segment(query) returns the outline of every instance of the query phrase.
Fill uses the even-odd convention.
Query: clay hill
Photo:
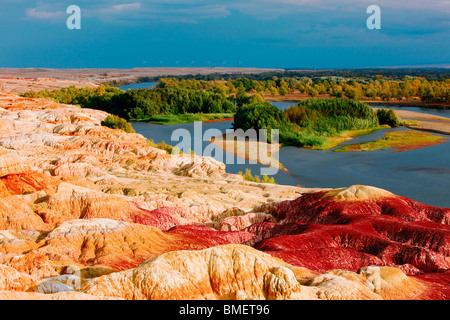
[[[209,67],[173,68],[169,67],[147,68],[122,69],[99,68],[81,69],[62,69],[40,68],[0,68],[0,90],[22,93],[32,90],[37,91],[47,89],[49,91],[71,86],[79,87],[93,87],[113,81],[120,81],[132,83],[136,82],[141,78],[148,78],[166,76],[200,75],[221,74],[257,74],[266,72],[283,71],[279,69],[240,68],[226,67]]]
[[[0,92],[0,299],[302,299],[315,300],[338,299],[450,299],[450,209],[433,207],[369,186],[350,186],[340,189],[321,190],[243,181],[242,177],[226,173],[224,164],[209,158],[187,155],[168,155],[165,151],[152,147],[143,136],[100,126],[107,113],[58,104],[49,100],[21,98],[14,93]]]

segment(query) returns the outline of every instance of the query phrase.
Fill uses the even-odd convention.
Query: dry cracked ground
[[[370,186],[350,186],[346,188],[322,190],[242,181],[241,176],[226,173],[224,164],[210,158],[187,155],[170,155],[149,145],[143,136],[100,126],[107,113],[55,103],[49,100],[21,98],[12,92],[0,91],[0,299],[301,299],[316,300],[339,299],[448,299],[450,295],[450,209],[428,206]]]

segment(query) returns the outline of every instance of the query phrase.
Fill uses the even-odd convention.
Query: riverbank
[[[368,151],[392,149],[396,152],[400,152],[422,148],[444,143],[447,138],[442,137],[425,132],[421,132],[413,130],[408,130],[404,131],[398,131],[388,132],[381,138],[374,141],[343,146],[335,150],[335,152],[353,152]]]
[[[421,101],[419,97],[414,97],[416,98],[405,100],[397,101],[384,101],[380,99],[362,99],[357,101],[365,103],[371,106],[383,106],[416,107],[432,108],[441,109],[450,109],[450,104],[442,103],[425,103]],[[275,102],[298,103],[304,100],[310,99],[312,97],[306,94],[296,93],[291,93],[284,96],[278,95],[263,94],[264,99],[269,102]],[[315,96],[315,98],[319,99],[323,99],[332,98],[328,94]]]
[[[207,114],[199,113],[197,114],[174,114],[156,115],[152,117],[144,119],[132,119],[129,121],[142,122],[146,122],[156,124],[164,125],[168,125],[188,123],[199,121],[204,122],[209,122],[230,121],[234,119],[234,113],[221,113]]]
[[[415,131],[410,130],[406,133],[389,133],[383,138],[361,144],[349,145],[336,150],[343,152],[350,151],[371,151],[381,149],[393,148],[399,151],[403,151],[427,147],[445,142],[445,138],[428,133],[429,132],[443,134],[450,135],[450,120],[449,118],[436,115],[404,110],[395,110],[397,114],[405,123],[405,127]],[[275,154],[284,146],[281,144],[275,144],[269,147],[266,143],[241,139],[235,139],[234,135],[222,135],[211,141],[211,142],[223,150],[241,158],[257,162],[257,163],[271,167],[278,167],[282,170],[288,172],[288,170],[276,159],[271,156]],[[328,137],[329,142],[318,148],[307,147],[301,148],[307,150],[329,150],[337,147],[344,142],[348,142],[357,137],[368,135],[382,129],[390,129],[385,125],[380,127],[361,130],[347,131],[335,137]],[[259,150],[269,150],[269,157],[261,158],[259,154]],[[427,132],[420,132],[414,130],[427,131]],[[379,108],[372,108],[376,111]]]
[[[411,124],[406,125],[408,128],[425,131],[443,134],[450,135],[450,118],[445,117],[441,116],[412,111],[402,110],[395,110],[395,111],[400,119],[410,121],[412,120]],[[375,107],[374,110],[378,110]]]
[[[217,146],[226,152],[233,154],[238,157],[245,160],[260,164],[283,171],[287,171],[285,167],[278,160],[276,156],[282,146],[280,143],[270,143],[253,140],[248,139],[244,134],[239,134],[239,130],[235,132],[215,137],[209,142]]]

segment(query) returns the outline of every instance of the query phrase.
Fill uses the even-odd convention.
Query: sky
[[[450,0],[280,0],[276,1],[262,0],[112,0],[0,0],[0,67],[87,68],[182,67],[239,67],[315,69],[434,65],[450,63]],[[370,5],[377,5],[381,11],[381,29],[369,29],[366,22],[372,14],[366,12]],[[66,12],[70,5],[77,5],[81,11],[81,29],[68,29],[67,21],[72,14]]]

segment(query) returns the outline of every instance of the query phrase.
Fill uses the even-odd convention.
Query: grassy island
[[[444,142],[446,138],[429,133],[412,130],[408,130],[404,131],[394,131],[385,133],[384,137],[374,141],[358,144],[343,146],[335,150],[335,152],[346,152],[367,151],[392,149],[396,152],[398,152],[415,149],[438,144]]]
[[[315,149],[326,149],[331,148],[352,137],[369,133],[382,128],[401,125],[401,121],[396,117],[395,112],[386,112],[383,108],[376,112],[368,105],[354,100],[340,99],[316,99],[312,98],[301,102],[283,111],[279,110],[268,102],[254,103],[238,108],[235,118],[235,128],[240,128],[244,130],[253,129],[278,129],[280,134],[280,144]]]

